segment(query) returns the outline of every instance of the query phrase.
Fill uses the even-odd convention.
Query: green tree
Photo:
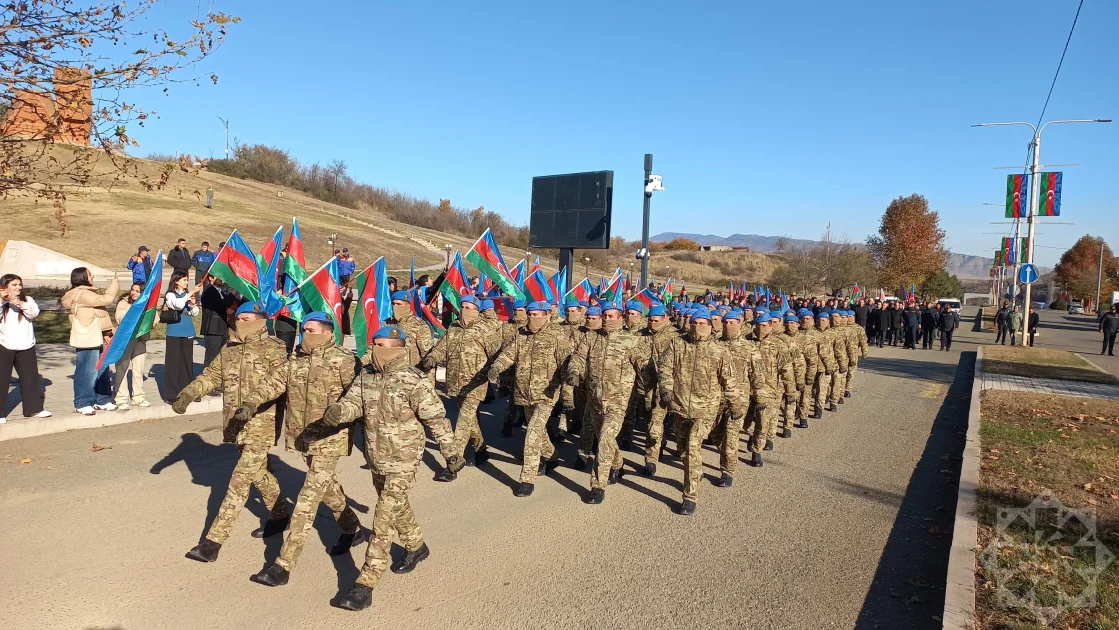
[[[914,194],[906,197],[898,197],[891,202],[882,216],[878,235],[867,237],[867,247],[876,266],[879,284],[889,287],[913,284],[922,284],[929,277],[946,268],[948,253],[944,246],[945,232],[939,228],[939,212],[930,210],[927,199],[920,195]]]
[[[933,300],[943,297],[963,298],[963,287],[961,282],[956,275],[951,275],[945,270],[941,269],[933,275],[926,279],[918,288],[919,295],[922,300]]]

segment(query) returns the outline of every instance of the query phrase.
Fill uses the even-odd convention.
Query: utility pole
[[[642,240],[641,275],[641,286],[646,287],[647,283],[649,252],[650,207],[652,192],[648,187],[651,179],[653,156],[652,154],[645,154],[644,159],[644,180],[645,184],[643,196],[643,217]]]
[[[1099,257],[1096,298],[1095,302],[1096,310],[1100,311],[1100,303],[1102,279],[1102,268],[1104,249],[1104,242],[1102,238],[1101,239]]]
[[[225,159],[228,160],[229,158],[229,121],[219,116],[217,118],[223,123],[225,130]]]

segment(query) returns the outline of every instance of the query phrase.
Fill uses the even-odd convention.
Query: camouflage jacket
[[[853,342],[859,358],[867,358],[869,355],[869,346],[865,331],[861,326],[853,325],[848,325],[847,329]]]
[[[808,374],[813,377],[820,372],[833,373],[836,369],[836,365],[833,347],[826,340],[822,332],[812,326],[812,328],[802,329],[797,338],[805,355],[806,362],[810,362]]]
[[[500,350],[500,339],[490,324],[480,319],[468,326],[464,324],[462,319],[458,319],[448,328],[446,333],[433,347],[421,364],[421,370],[426,371],[432,369],[438,361],[446,364],[446,381],[447,393],[452,396],[466,395],[485,385],[487,372],[490,364]]]
[[[806,381],[807,363],[806,359],[801,349],[794,336],[785,331],[778,335],[779,340],[786,344],[793,362],[793,370],[797,390],[802,390],[805,386]]]
[[[624,330],[608,333],[603,329],[589,330],[572,355],[566,379],[570,382],[577,382],[585,388],[588,400],[601,410],[607,405],[618,405],[623,411],[627,405],[636,381],[640,374],[642,379],[652,379],[653,364],[650,360],[648,347],[636,336]]]
[[[734,370],[742,385],[740,393],[743,407],[747,406],[749,402],[747,395],[760,402],[767,404],[776,400],[777,396],[776,390],[768,386],[765,377],[765,364],[759,349],[758,342],[741,333],[737,336],[724,338],[722,342],[730,355]]]
[[[679,338],[678,331],[667,325],[656,333],[647,327],[636,334],[646,349],[647,355],[653,364],[665,352],[674,339]],[[639,391],[644,391],[652,393],[656,386],[656,370],[650,370],[640,375],[635,385]]]
[[[503,322],[494,310],[487,310],[481,314],[479,321],[492,331],[497,331],[502,326]]]
[[[410,363],[414,367],[418,367],[431,350],[435,344],[430,328],[424,321],[412,314],[409,314],[397,321],[397,325],[406,333],[406,348]],[[370,361],[372,352],[370,348],[362,358],[362,363],[367,365]]]
[[[852,325],[845,325],[839,328],[839,332],[843,335],[846,345],[848,356],[848,366],[856,364],[859,358],[859,344],[855,336],[861,329]],[[865,339],[865,330],[863,334]]]
[[[286,363],[287,400],[284,419],[286,449],[303,453],[342,456],[349,454],[349,427],[330,427],[321,421],[327,407],[340,399],[359,371],[359,364],[352,352],[332,344],[325,344],[309,353],[298,346]]]
[[[765,366],[765,375],[766,387],[771,388],[777,398],[782,395],[791,396],[796,394],[796,378],[794,372],[793,359],[786,343],[777,338],[784,333],[770,333],[766,338],[758,342],[758,348]]]
[[[287,359],[286,347],[282,341],[269,335],[267,330],[262,330],[242,342],[231,337],[220,353],[183,391],[192,398],[199,398],[221,387],[223,391],[223,437],[225,442],[263,446],[273,446],[280,434],[276,416],[276,403],[285,390],[285,366]],[[246,422],[232,420],[236,408],[249,403],[257,407],[256,415]]]
[[[830,343],[833,350],[834,358],[837,366],[837,370],[845,372],[849,363],[848,342],[846,335],[843,331],[832,326],[823,332],[826,342]]]
[[[563,370],[571,354],[571,347],[561,327],[549,321],[544,327],[534,333],[528,330],[527,326],[518,330],[518,337],[515,343],[507,344],[494,361],[490,372],[499,373],[509,368],[514,367],[513,399],[517,405],[530,405],[548,403],[554,404],[558,401],[563,378]]]
[[[366,451],[375,472],[381,474],[399,474],[414,473],[423,456],[426,439],[424,427],[430,429],[444,459],[454,455],[452,429],[445,415],[445,408],[431,381],[420,371],[409,366],[409,360],[406,353],[380,372],[370,365],[363,369],[338,403],[342,408],[341,424],[360,418],[364,429]]]
[[[659,391],[670,393],[671,398],[668,409],[682,418],[713,421],[719,412],[725,395],[732,414],[739,416],[746,413],[746,409],[742,404],[745,399],[739,388],[738,376],[735,372],[730,354],[725,345],[710,337],[697,343],[689,338],[675,338],[656,363]]]

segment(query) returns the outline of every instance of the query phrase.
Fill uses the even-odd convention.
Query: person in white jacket
[[[13,274],[0,275],[0,425],[7,421],[7,396],[13,370],[18,374],[24,417],[50,418],[51,413],[43,409],[44,398],[40,388],[40,379],[37,367],[34,330],[32,321],[40,312],[37,303],[23,292],[22,278]]]
[[[144,376],[146,369],[146,344],[150,337],[149,333],[130,341],[120,359],[116,362],[114,370],[114,401],[118,410],[127,411],[131,404],[137,407],[151,407],[146,399],[143,387]],[[115,311],[115,317],[118,327],[130,308],[141,295],[145,286],[145,282],[135,282],[131,287],[129,293],[118,302]],[[130,372],[131,396],[129,390],[129,382],[126,378]]]

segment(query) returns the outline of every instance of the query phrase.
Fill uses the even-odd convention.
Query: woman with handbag
[[[180,392],[194,379],[193,348],[196,333],[192,318],[199,313],[196,297],[200,287],[189,288],[189,280],[186,272],[176,270],[171,277],[169,285],[170,289],[164,296],[164,306],[159,315],[160,321],[166,325],[166,342],[163,399],[168,402],[174,402]]]
[[[39,307],[31,297],[24,295],[21,277],[12,274],[0,275],[0,425],[6,422],[8,390],[13,369],[19,376],[23,415],[27,417],[43,418],[50,417],[51,413],[43,409],[43,398],[37,366],[36,343],[32,321],[39,313]]]
[[[71,288],[60,298],[61,305],[68,310],[71,328],[69,344],[76,352],[74,380],[74,408],[76,413],[89,416],[94,415],[97,410],[111,411],[117,409],[111,400],[111,377],[107,369],[97,375],[97,364],[104,345],[113,334],[113,325],[106,308],[113,303],[119,291],[119,282],[115,274],[106,292],[101,294],[93,285],[93,273],[87,268],[74,268],[71,274]]]

